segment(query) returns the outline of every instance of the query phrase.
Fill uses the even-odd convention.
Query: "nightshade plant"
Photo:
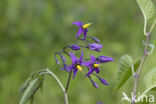
[[[64,87],[59,79],[53,72],[48,69],[33,73],[26,81],[20,89],[21,93],[22,91],[22,96],[20,102],[20,104],[25,104],[28,100],[33,99],[33,97],[37,90],[42,86],[44,78],[45,75],[48,74],[55,78],[58,83],[64,94],[65,104],[68,104],[68,100],[67,93],[69,87],[70,81],[72,78],[74,80],[75,77],[80,77],[76,75],[78,72],[82,72],[85,77],[89,79],[92,84],[95,88],[99,88],[98,84],[92,79],[92,76],[95,76],[102,84],[107,86],[108,84],[108,82],[103,78],[102,78],[98,75],[101,71],[102,69],[99,68],[100,65],[108,62],[112,62],[113,60],[113,58],[112,57],[104,56],[100,56],[96,57],[93,55],[85,56],[89,58],[84,58],[84,53],[83,49],[86,48],[88,52],[89,50],[91,51],[100,52],[103,46],[103,45],[100,44],[100,40],[92,36],[87,36],[88,28],[91,24],[92,23],[89,23],[85,24],[79,21],[71,23],[79,27],[76,37],[77,41],[76,44],[68,45],[63,47],[59,52],[55,52],[55,56],[56,64],[61,64],[62,62],[62,68],[60,68],[60,70],[65,71],[70,74],[69,75],[68,79],[65,89]],[[68,66],[67,61],[64,55],[69,58],[71,59],[71,64],[69,64]],[[81,55],[80,57],[73,53],[78,52],[80,52],[81,50]],[[79,38],[82,33],[84,35],[82,39]],[[79,45],[79,41],[83,43],[83,45]],[[60,58],[60,60],[57,59],[58,55]],[[69,47],[70,51],[66,49],[68,49]]]

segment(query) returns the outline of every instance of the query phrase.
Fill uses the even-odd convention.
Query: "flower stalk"
[[[60,81],[58,77],[52,72],[48,69],[47,70],[47,71],[51,76],[55,78],[55,79],[58,83],[64,94],[65,104],[68,104],[68,97],[65,89],[63,85]]]
[[[72,74],[72,69],[69,74],[68,80],[67,83],[65,90],[65,93],[67,93],[69,86]]]

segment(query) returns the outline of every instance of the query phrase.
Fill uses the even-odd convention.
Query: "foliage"
[[[137,70],[140,63],[140,60],[134,63],[132,57],[128,55],[123,55],[120,59],[119,68],[118,70],[118,74],[116,86],[114,90],[115,91],[117,91],[123,84],[124,86],[124,84],[130,77],[131,76],[135,73],[132,73],[132,69],[133,71],[132,66],[133,64],[134,72],[136,72],[136,70]]]

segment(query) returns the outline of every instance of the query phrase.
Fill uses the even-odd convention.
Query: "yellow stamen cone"
[[[99,64],[94,64],[95,69],[96,68],[100,66]]]
[[[92,23],[86,23],[88,24],[84,24],[83,27],[84,29],[89,27],[91,24]]]
[[[77,65],[77,69],[80,71],[82,71],[82,69],[80,65]]]

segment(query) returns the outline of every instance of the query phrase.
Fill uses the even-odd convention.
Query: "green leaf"
[[[135,62],[134,64],[133,61],[132,57],[128,55],[125,55],[121,57],[120,60],[118,73],[116,87],[115,85],[114,91],[117,91],[120,87],[124,85],[125,82],[129,79],[132,74],[131,64],[132,65],[134,65],[134,73],[136,71],[140,63],[140,60]]]
[[[30,76],[25,82],[19,90],[20,90],[21,93],[22,91],[22,96],[19,104],[24,104],[28,101],[30,101],[31,104],[33,101],[34,94],[38,91],[39,87],[42,91],[43,82],[45,74],[46,75],[51,75],[54,79],[55,77],[55,79],[60,86],[60,87],[64,93],[65,91],[65,89],[60,81],[56,75],[51,71],[47,68],[46,70],[42,70],[37,72],[32,73]],[[66,94],[65,96],[67,96]]]
[[[144,93],[146,93],[152,90],[155,90],[156,88],[156,68],[153,69],[146,74],[144,78],[144,81],[146,89]]]
[[[152,18],[153,17],[155,13],[155,9],[153,4],[151,0],[137,0],[137,1],[139,5],[139,7],[140,7],[145,19],[147,19],[147,20]]]
[[[155,8],[151,0],[137,0],[137,4],[138,3],[141,10],[143,14],[144,18],[144,34],[147,35],[146,32],[147,21],[153,18],[155,14]]]
[[[38,78],[33,79],[30,81],[29,82],[27,86],[26,88],[25,86],[25,89],[22,95],[20,102],[20,104],[25,104],[27,101],[32,99],[34,95],[38,90],[41,86],[43,82],[43,76],[39,76]]]

